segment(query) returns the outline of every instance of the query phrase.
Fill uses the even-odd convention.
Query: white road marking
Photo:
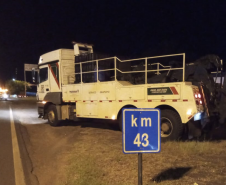
[[[13,115],[11,107],[10,108],[10,116],[11,128],[12,144],[13,154],[14,166],[15,180],[15,184],[18,185],[26,185],[24,176],[24,172],[21,160],[21,158],[18,143],[15,127],[14,118],[13,120]]]

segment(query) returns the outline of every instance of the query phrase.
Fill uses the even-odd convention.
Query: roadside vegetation
[[[189,141],[185,142],[168,142],[162,144],[161,152],[156,154],[143,154],[143,184],[146,185],[152,184],[169,185],[201,185],[224,184],[226,181],[225,172],[226,174],[226,154],[225,156],[226,141],[211,142],[207,141],[200,142],[194,141]],[[75,142],[74,147],[67,157],[66,174],[66,180],[61,184],[74,185],[130,185],[137,184],[137,175],[138,171],[137,166],[138,157],[137,154],[123,154],[122,150],[121,133],[113,130],[89,128],[85,128],[86,132],[82,132],[83,128],[80,133]]]
[[[9,94],[18,94],[23,93],[24,95],[25,89],[25,82],[26,84],[27,91],[29,89],[30,89],[29,83],[28,83],[24,81],[16,80],[8,80],[5,85],[9,92]]]

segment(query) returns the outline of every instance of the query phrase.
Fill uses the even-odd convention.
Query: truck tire
[[[120,131],[122,131],[123,127],[122,129],[122,112],[121,112],[118,118],[118,122]]]
[[[121,112],[120,110],[117,120],[120,131],[123,131],[123,126],[122,123],[123,125],[122,116],[123,112],[121,108]],[[135,108],[136,110],[136,107],[131,105],[129,105],[124,107],[123,106],[123,110],[125,108],[129,108],[127,109],[131,108]]]
[[[48,121],[51,126],[59,126],[59,122],[57,113],[56,106],[54,105],[49,105],[47,111],[47,115]]]
[[[162,142],[176,140],[180,139],[181,135],[182,137],[183,129],[183,125],[180,117],[177,112],[174,111],[169,109],[163,109],[165,110],[161,110],[161,140]]]

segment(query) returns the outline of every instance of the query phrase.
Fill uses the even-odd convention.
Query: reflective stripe
[[[170,87],[170,88],[173,93],[173,94],[178,95],[178,93],[175,87]]]

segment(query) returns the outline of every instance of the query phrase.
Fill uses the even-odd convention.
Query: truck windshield
[[[39,83],[41,83],[47,80],[48,80],[48,68],[47,67],[45,68],[41,68],[39,71]]]

